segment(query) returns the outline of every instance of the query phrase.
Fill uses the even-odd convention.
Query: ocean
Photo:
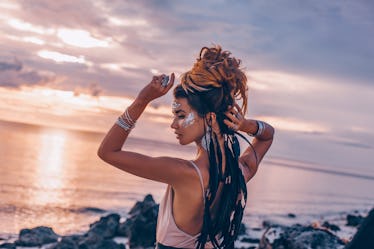
[[[136,201],[142,200],[146,194],[152,194],[156,202],[160,201],[167,185],[134,176],[106,164],[97,157],[96,152],[101,141],[105,134],[39,126],[5,121],[0,122],[0,238],[7,238],[19,233],[20,229],[41,226],[51,226],[57,234],[64,235],[87,231],[90,224],[106,214],[114,212],[118,213],[125,219],[127,213]],[[262,162],[257,174],[248,184],[248,201],[243,222],[250,227],[259,227],[264,219],[282,223],[311,222],[330,217],[341,217],[351,212],[364,213],[374,207],[374,176],[372,169],[362,170],[359,173],[309,162],[293,160],[285,157],[273,157],[270,152]],[[176,142],[170,143],[130,137],[126,146],[131,150],[153,156],[170,155],[192,160],[196,154],[193,146],[181,146]],[[290,218],[289,213],[295,214],[297,218]]]

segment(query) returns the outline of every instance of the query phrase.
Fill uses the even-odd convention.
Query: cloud
[[[13,61],[6,60],[0,61],[0,72],[1,70],[0,79],[0,86],[6,87],[17,88],[23,85],[48,85],[54,83],[58,81],[58,77],[54,73],[25,67],[22,62],[15,58]]]
[[[0,71],[20,71],[22,68],[22,63],[18,60],[15,58],[14,57],[14,61],[0,61]]]

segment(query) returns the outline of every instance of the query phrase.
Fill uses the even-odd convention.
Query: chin
[[[192,142],[185,141],[182,139],[178,139],[179,144],[182,145],[186,145]]]

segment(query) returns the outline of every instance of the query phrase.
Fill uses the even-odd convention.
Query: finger
[[[233,114],[231,113],[225,113],[227,117],[232,121],[230,122],[239,122],[238,118]]]
[[[240,127],[236,124],[226,119],[222,122],[224,122],[224,125],[225,123],[228,127],[229,128],[233,130],[238,130],[238,127]]]
[[[173,87],[175,79],[175,75],[176,74],[172,73],[170,79],[170,80],[168,84],[166,90],[167,88],[167,92],[168,91]]]

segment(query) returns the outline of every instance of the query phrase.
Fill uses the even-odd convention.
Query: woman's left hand
[[[154,76],[153,77],[150,83],[143,88],[138,95],[138,98],[144,101],[151,102],[151,101],[164,95],[173,87],[175,76],[173,72],[167,85],[165,86],[162,85],[162,81],[166,76],[165,74]]]
[[[241,130],[242,127],[245,120],[244,116],[241,109],[237,103],[234,103],[234,107],[233,105],[225,114],[229,119],[225,119],[224,122],[228,127],[235,131]]]

